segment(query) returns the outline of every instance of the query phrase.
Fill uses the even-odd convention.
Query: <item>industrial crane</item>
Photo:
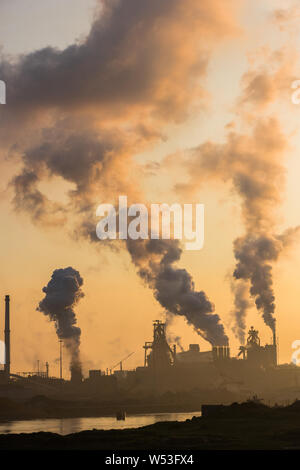
[[[114,366],[110,368],[110,372],[115,369],[119,364],[120,366],[120,371],[122,371],[123,362],[133,355],[136,352],[132,352],[120,361],[117,362]]]

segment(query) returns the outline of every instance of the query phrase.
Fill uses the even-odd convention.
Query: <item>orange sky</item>
[[[98,38],[103,11],[97,9],[97,1],[61,0],[58,15],[51,1],[30,0],[26,8],[21,0],[14,0],[0,5],[0,16],[6,28],[0,27],[0,79],[6,78],[8,87],[13,83],[6,108],[0,107],[0,179],[1,241],[0,296],[6,295],[11,294],[12,326],[12,368],[15,372],[36,368],[37,361],[50,363],[50,372],[57,374],[59,349],[54,327],[36,308],[43,295],[41,289],[47,284],[54,269],[71,265],[79,271],[84,280],[83,290],[85,295],[76,308],[82,335],[81,351],[84,369],[110,367],[132,351],[137,351],[127,362],[128,369],[143,363],[143,343],[152,337],[152,320],[163,317],[163,309],[154,298],[152,290],[143,284],[125,249],[115,252],[99,243],[89,243],[86,233],[75,238],[84,221],[89,220],[93,227],[95,206],[103,202],[113,202],[118,194],[127,194],[138,202],[192,202],[205,204],[205,246],[200,252],[184,252],[177,266],[187,269],[194,279],[196,290],[203,290],[214,304],[229,337],[232,354],[237,354],[239,344],[231,330],[230,321],[233,302],[229,279],[234,268],[233,241],[244,233],[241,196],[233,190],[230,180],[225,180],[214,172],[208,179],[201,177],[201,169],[191,180],[189,152],[204,143],[224,144],[229,130],[249,137],[259,119],[275,118],[287,144],[279,158],[283,169],[283,180],[278,189],[278,201],[274,206],[274,229],[276,233],[299,224],[299,161],[300,139],[298,128],[300,107],[291,103],[291,82],[300,76],[297,2],[276,0],[252,1],[229,1],[225,9],[223,0],[203,1],[201,10],[198,0],[174,1],[172,9],[164,11],[155,0],[154,6],[136,11],[134,0],[122,0],[123,7],[108,25],[120,33],[121,41],[114,45],[114,31]],[[300,240],[296,240],[274,265],[273,274],[280,362],[291,362],[291,343],[300,337],[298,272],[300,268]],[[18,60],[17,55],[32,52],[48,45],[62,50],[76,41],[79,49],[77,55],[67,48],[69,60],[67,68],[58,52],[48,56],[48,61],[60,70],[57,74],[45,67],[47,75],[40,77],[37,63],[27,57],[27,63],[7,75],[7,64]],[[33,169],[39,180],[35,189],[45,196],[41,214],[23,197],[17,211],[12,199],[20,188],[9,183],[25,169]],[[176,318],[170,328],[172,334],[180,336],[185,347],[192,342],[199,342],[202,350],[211,348],[182,318]],[[253,324],[260,332],[262,342],[270,341],[271,332],[253,306],[246,317],[247,328]],[[53,157],[46,170],[38,163],[49,158],[42,145],[49,141],[55,146],[51,152],[71,167],[62,169]],[[94,148],[94,140],[100,136],[105,158],[99,160]],[[193,192],[179,192],[177,184],[192,184]],[[71,139],[78,135],[87,144],[70,146]],[[83,43],[87,44],[94,61],[89,66]],[[87,154],[96,160],[90,168],[86,162]],[[89,29],[94,20],[94,33],[89,35]],[[101,50],[101,41],[105,41],[105,51]]]

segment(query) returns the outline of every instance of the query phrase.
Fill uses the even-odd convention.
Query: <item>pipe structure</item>
[[[6,294],[5,299],[5,328],[4,332],[5,344],[5,364],[4,368],[6,379],[9,380],[10,374],[10,296]]]

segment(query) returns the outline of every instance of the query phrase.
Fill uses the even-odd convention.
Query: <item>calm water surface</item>
[[[20,421],[13,421],[5,423],[0,423],[0,434],[17,433],[50,432],[65,435],[82,431],[95,429],[102,430],[116,429],[135,428],[153,424],[162,421],[182,421],[190,419],[194,416],[201,416],[201,412],[193,412],[191,413],[164,413],[137,415],[128,415],[125,421],[117,421],[115,417],[99,417],[77,418],[53,419],[44,419]]]

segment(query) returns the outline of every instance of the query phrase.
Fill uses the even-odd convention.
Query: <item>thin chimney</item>
[[[274,325],[273,334],[273,340],[274,356],[274,362],[276,366],[277,364],[277,343],[276,332],[276,328]]]
[[[5,328],[4,332],[5,342],[5,365],[4,369],[6,377],[9,381],[10,375],[10,299],[9,295],[5,295]]]

